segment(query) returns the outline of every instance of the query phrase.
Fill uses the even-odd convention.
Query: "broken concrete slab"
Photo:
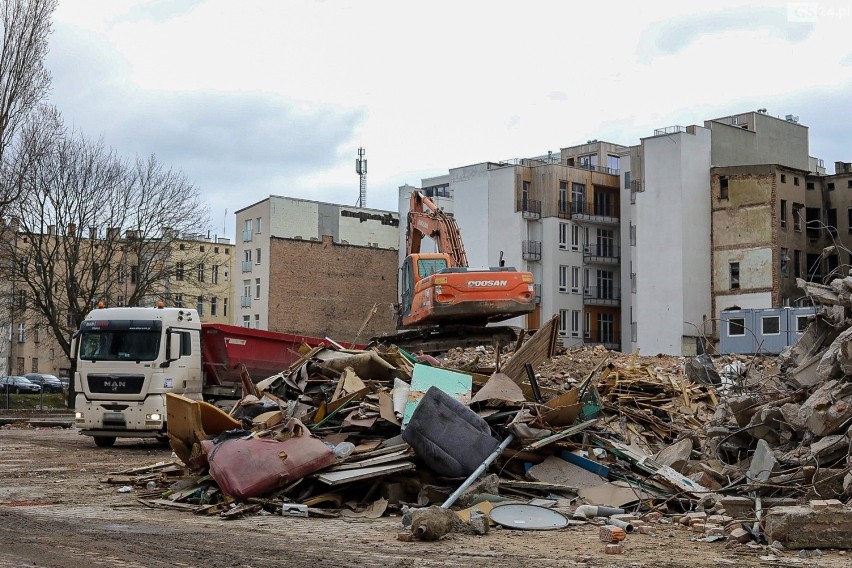
[[[811,453],[816,460],[818,464],[823,465],[831,462],[847,454],[849,449],[850,441],[846,435],[842,434],[838,434],[824,437],[811,444],[810,449]]]
[[[779,541],[788,549],[852,549],[852,510],[847,508],[841,509],[828,508],[817,510],[803,506],[794,506],[790,507],[776,507],[768,511],[764,517],[764,529],[768,542]]]
[[[707,354],[703,354],[689,360],[684,366],[684,372],[687,378],[696,383],[717,385],[721,383],[721,379],[715,368],[712,358]]]
[[[800,421],[814,434],[818,436],[825,436],[833,433],[839,429],[848,419],[852,418],[852,383],[843,383],[833,380],[824,384],[813,393],[801,406],[799,410]]]
[[[693,448],[693,442],[691,438],[686,438],[663,449],[654,456],[654,460],[659,463],[670,467],[678,472],[683,473],[684,469],[688,462]]]
[[[749,480],[756,481],[767,481],[773,473],[777,472],[778,468],[778,463],[768,443],[764,440],[759,440],[755,451],[752,457],[750,465],[746,475]]]

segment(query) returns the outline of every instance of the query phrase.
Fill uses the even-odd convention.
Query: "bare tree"
[[[102,302],[107,305],[150,305],[166,296],[178,269],[172,258],[179,235],[197,232],[208,223],[207,210],[196,189],[182,174],[164,166],[154,157],[127,162],[114,151],[77,133],[65,131],[57,114],[45,112],[24,127],[18,148],[24,155],[15,158],[18,163],[28,163],[28,169],[21,178],[26,197],[11,207],[17,225],[9,228],[15,237],[0,243],[2,255],[14,260],[13,320],[48,330],[65,356],[70,356],[70,338],[88,312]],[[190,258],[193,263],[203,264],[210,253],[199,253]],[[193,270],[183,276],[192,278]]]
[[[52,77],[43,64],[48,50],[48,38],[52,30],[52,15],[59,0],[0,0],[0,21],[2,25],[2,51],[0,55],[0,167],[6,168],[6,154],[20,128],[48,93]],[[22,185],[8,182],[14,180],[14,176],[3,176],[0,187],[0,217],[4,217],[8,206],[19,198]]]

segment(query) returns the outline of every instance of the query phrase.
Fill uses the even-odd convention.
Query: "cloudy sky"
[[[702,124],[705,119],[762,108],[776,116],[795,115],[810,128],[810,154],[824,158],[830,173],[836,160],[852,161],[852,46],[847,39],[852,20],[852,0],[801,2],[715,0],[686,2],[575,2],[567,0],[429,0],[59,0],[47,63],[54,77],[51,98],[69,125],[129,156],[154,154],[163,162],[184,172],[210,202],[212,234],[234,236],[233,212],[273,194],[350,204],[358,199],[358,178],[353,167],[358,146],[365,146],[369,165],[367,206],[396,210],[397,188],[466,164],[542,154],[594,138],[631,145],[660,126]]]

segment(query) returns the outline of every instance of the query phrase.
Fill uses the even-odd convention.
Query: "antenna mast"
[[[357,206],[364,208],[367,205],[366,200],[366,194],[367,188],[366,184],[367,166],[367,161],[364,157],[365,155],[365,151],[363,147],[358,149],[358,157],[356,160],[356,172],[359,176],[359,186],[360,191]]]

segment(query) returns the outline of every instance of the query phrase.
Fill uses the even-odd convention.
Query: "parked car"
[[[8,376],[0,378],[0,392],[27,393],[41,393],[41,386],[30,381],[22,376]]]
[[[28,373],[23,376],[35,384],[41,385],[42,389],[45,393],[59,393],[63,391],[63,386],[59,379],[55,376],[50,374],[36,373]]]
[[[59,376],[58,379],[62,385],[65,390],[66,388],[66,390],[70,388],[70,378],[66,376]]]

